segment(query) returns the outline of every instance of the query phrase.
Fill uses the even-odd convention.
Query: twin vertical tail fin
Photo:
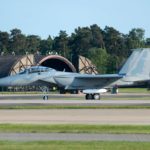
[[[124,74],[129,77],[141,78],[141,80],[146,80],[150,79],[150,48],[144,48],[142,49],[134,49],[131,55],[126,62],[120,71],[119,74]]]

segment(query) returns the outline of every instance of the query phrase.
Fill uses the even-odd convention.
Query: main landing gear
[[[85,97],[86,100],[100,100],[100,94],[96,93],[94,94],[86,94]]]

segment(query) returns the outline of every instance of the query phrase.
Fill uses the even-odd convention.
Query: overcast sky
[[[93,24],[98,24],[96,25],[100,26],[103,30],[106,25],[113,27],[121,32],[126,34],[133,28],[141,28],[145,29],[145,36],[150,38],[150,0],[0,0],[0,31],[5,31],[9,32],[12,29],[17,28],[21,29],[22,33],[29,35],[33,34],[38,35],[42,38],[47,38],[49,34],[53,37],[58,35],[60,30],[64,30],[70,35],[78,26],[82,27],[89,26]]]

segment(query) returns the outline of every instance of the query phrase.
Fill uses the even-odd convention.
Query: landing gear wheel
[[[43,100],[48,100],[48,96],[43,96]]]
[[[93,95],[94,100],[100,100],[100,94],[94,94],[94,97]]]
[[[91,94],[86,94],[85,99],[88,100],[92,100],[93,99],[93,95]]]

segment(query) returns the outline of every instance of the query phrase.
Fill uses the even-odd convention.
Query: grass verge
[[[0,149],[7,150],[27,150],[25,149],[32,150],[34,149],[39,150],[47,149],[50,150],[78,150],[76,149],[83,150],[91,150],[95,149],[102,150],[121,150],[119,149],[128,150],[149,150],[150,146],[150,143],[148,142],[102,142],[98,141],[88,142],[82,142],[76,141],[78,142],[59,141],[55,141],[37,142],[16,142],[4,141],[0,141]]]
[[[59,105],[61,106],[55,105],[32,105],[34,106],[30,105],[16,105],[14,106],[0,106],[0,109],[150,109],[150,105],[145,106],[141,105],[126,105],[128,106],[124,105],[126,106],[112,105],[99,105],[87,106],[71,105]]]
[[[150,100],[150,96],[146,96],[140,97],[139,96],[133,97],[127,96],[129,97],[118,97],[120,96],[116,97],[118,96],[114,97],[112,95],[111,99],[109,96],[109,98],[107,97],[103,97],[102,95],[102,100],[111,100],[109,99],[114,100],[121,100],[119,101],[124,100]]]
[[[149,91],[147,88],[119,88],[119,93],[145,93],[149,94],[150,93],[150,89]]]
[[[42,125],[24,124],[0,124],[0,133],[100,133],[123,134],[133,134],[150,134],[150,125],[91,125],[67,124],[63,124],[57,125],[59,124],[49,125]]]

